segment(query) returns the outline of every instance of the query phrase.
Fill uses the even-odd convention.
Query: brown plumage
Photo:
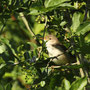
[[[49,35],[45,37],[44,40],[45,42],[46,40],[46,45],[48,53],[49,53],[49,57],[51,57],[54,59],[52,59],[52,63],[53,62],[57,65],[63,65],[71,62],[74,61],[75,57],[74,57],[69,53],[66,52],[67,49],[64,47],[54,35]],[[54,58],[52,57],[54,57],[56,58]]]

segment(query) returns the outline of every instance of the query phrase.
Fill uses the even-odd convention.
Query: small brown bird
[[[69,53],[66,52],[67,49],[64,47],[54,35],[49,35],[45,37],[44,40],[45,42],[46,40],[46,47],[49,54],[49,57],[53,59],[51,61],[55,63],[57,65],[63,65],[69,63],[70,63],[70,62],[75,60],[75,57]],[[55,58],[54,59],[54,57],[55,57]]]

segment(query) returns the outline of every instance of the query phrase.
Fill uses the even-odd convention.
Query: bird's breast
[[[63,51],[52,46],[47,46],[47,49],[50,57],[58,56],[58,55],[63,53]]]
[[[56,64],[59,65],[68,63],[69,59],[68,61],[68,58],[66,54],[64,54],[64,52],[61,48],[59,49],[52,46],[47,46],[48,54],[49,52],[49,57],[56,57],[58,58],[54,58],[52,61]]]

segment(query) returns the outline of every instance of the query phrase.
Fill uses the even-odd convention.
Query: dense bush
[[[80,90],[89,89],[90,78],[90,70],[89,72],[90,66],[90,14],[90,4],[89,0],[1,0],[0,3],[0,90],[28,90],[26,89],[33,90]],[[76,56],[77,63],[73,65],[64,65],[57,68],[52,69],[52,64],[48,65],[50,59],[46,50],[44,41],[41,38],[48,34],[53,34],[59,39],[62,44],[67,47],[72,54]]]

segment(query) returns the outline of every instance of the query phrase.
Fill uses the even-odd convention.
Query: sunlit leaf
[[[90,31],[90,22],[86,22],[82,23],[76,30],[76,33],[77,35],[84,34],[89,31]]]
[[[45,25],[46,24],[35,24],[34,28],[35,26],[34,31],[35,29],[35,34],[39,34],[43,29],[44,31]]]
[[[82,77],[84,78],[81,78],[75,81],[71,84],[71,86],[70,90],[81,90],[86,86],[87,82],[87,78],[86,77]]]
[[[58,1],[52,0],[45,0],[45,3],[44,4],[46,8],[51,7],[57,6],[58,4],[58,6],[62,3],[66,1],[71,1],[69,0],[56,0]]]
[[[30,8],[30,13],[28,14],[33,15],[37,15],[45,13],[52,10],[52,8],[47,8],[49,9],[42,7],[33,7],[35,8]]]
[[[87,36],[86,34],[85,40],[86,42],[90,42],[90,32]]]
[[[6,46],[4,45],[0,45],[0,54],[1,54],[6,50]]]
[[[69,90],[71,85],[70,86],[70,82],[68,80],[64,79],[62,82],[62,88],[65,90]]]
[[[41,87],[44,87],[45,85],[45,81],[41,81],[40,83]]]
[[[77,12],[73,14],[72,20],[72,24],[71,28],[73,32],[76,32],[77,29],[83,20],[83,17],[84,15],[78,12]]]
[[[62,0],[61,1],[61,2],[59,5],[57,2],[57,4],[46,7],[42,6],[35,6],[30,8],[30,13],[28,14],[33,15],[37,15],[45,13],[53,10],[57,8],[58,7],[60,7],[60,9],[70,8],[73,9],[75,8],[69,3],[62,3],[64,1]],[[55,0],[53,0],[53,1],[54,1]],[[64,0],[65,1],[67,0]],[[70,0],[68,0],[68,1],[69,1]],[[47,5],[46,4],[46,6],[47,6]],[[60,1],[60,0],[59,0],[59,1]]]

